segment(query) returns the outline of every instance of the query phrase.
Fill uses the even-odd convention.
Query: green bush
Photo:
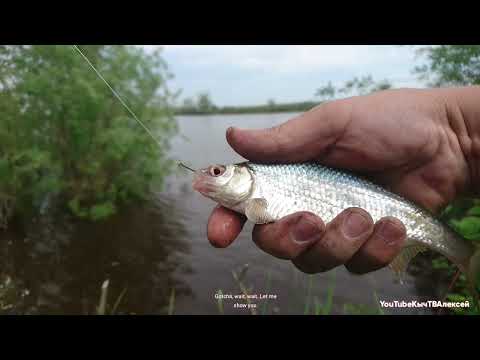
[[[476,199],[460,199],[447,207],[442,215],[443,220],[447,222],[452,228],[465,238],[472,242],[478,249],[480,244],[480,200]],[[480,314],[480,310],[473,297],[465,275],[461,274],[456,282],[445,297],[450,301],[469,301],[470,308],[456,308],[452,311],[457,314]],[[441,255],[432,260],[433,269],[443,272],[449,278],[453,278],[458,268]],[[476,284],[478,292],[480,292],[480,284]]]
[[[81,46],[82,50],[99,71],[157,137],[159,144],[155,143],[135,120],[131,118],[122,105],[72,46],[0,46],[0,168],[0,204],[8,199],[14,199],[14,211],[21,214],[39,210],[53,196],[63,202],[75,215],[96,220],[104,218],[113,213],[120,202],[145,197],[152,185],[161,185],[163,176],[167,173],[170,163],[165,157],[169,139],[177,129],[170,108],[172,97],[165,84],[171,76],[159,52],[146,53],[142,48],[131,46]]]

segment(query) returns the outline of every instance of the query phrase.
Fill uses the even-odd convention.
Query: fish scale
[[[298,211],[309,211],[319,216],[327,223],[345,209],[351,207],[359,207],[369,212],[375,222],[384,217],[389,216],[395,217],[402,221],[407,231],[407,245],[420,244],[439,252],[456,263],[463,263],[469,259],[473,251],[471,245],[461,238],[451,229],[426,210],[370,181],[349,172],[313,163],[291,164],[259,164],[247,162],[240,165],[248,167],[253,176],[255,186],[250,198],[264,198],[267,202],[267,212],[274,221]]]

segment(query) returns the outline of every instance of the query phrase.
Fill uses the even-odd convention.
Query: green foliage
[[[439,46],[428,46],[422,47],[417,50],[419,56],[426,60],[426,64],[416,67],[415,71],[423,79],[430,81],[429,85],[433,86],[454,85],[476,85],[480,84],[480,45],[441,45]]]
[[[334,98],[337,94],[341,94],[345,96],[350,95],[364,95],[378,91],[386,90],[392,88],[391,82],[387,80],[378,81],[374,81],[371,75],[367,75],[360,78],[356,77],[351,80],[345,82],[344,86],[339,88],[334,87],[330,81],[328,84],[318,89],[315,95],[321,97],[322,100],[330,100]]]
[[[456,230],[460,233],[467,239],[471,240],[480,241],[480,216],[467,216],[459,220],[453,219],[451,222]]]
[[[217,112],[217,107],[213,102],[208,92],[203,92],[197,95],[196,99],[187,98],[183,100],[183,106],[177,109],[177,113],[200,114],[209,114]]]
[[[323,305],[316,296],[314,299],[314,315],[327,315],[331,314],[333,307],[333,301],[334,293],[336,282],[336,273],[334,269],[331,274],[329,281],[329,286],[328,284],[326,299]]]
[[[334,98],[337,91],[337,90],[332,84],[330,80],[328,83],[328,84],[318,89],[315,95],[320,97],[324,99],[325,100],[333,99]]]
[[[208,113],[209,112],[214,111],[216,106],[213,103],[208,93],[201,93],[198,95],[197,102],[197,106],[200,112]]]
[[[170,165],[165,157],[169,138],[177,129],[169,106],[172,97],[165,84],[171,76],[158,51],[147,54],[143,49],[132,46],[81,46],[82,50],[100,72],[146,125],[156,134],[160,144],[155,144],[142,127],[133,120],[120,103],[79,54],[70,46],[0,46],[0,106],[2,110],[0,126],[0,193],[16,199],[16,211],[20,213],[38,209],[50,194],[62,198],[75,215],[92,219],[102,219],[113,213],[118,202],[136,198],[143,198],[153,184],[160,184]]]
[[[480,200],[476,199],[460,199],[455,202],[446,208],[441,216],[443,220],[447,221],[452,227],[456,231],[463,237],[471,241],[479,250],[480,236],[480,216],[479,211]],[[452,311],[457,314],[480,314],[480,310],[477,305],[470,291],[468,280],[464,274],[461,274],[446,296],[447,301],[469,301],[471,308],[452,308]],[[457,271],[457,267],[442,256],[438,256],[431,261],[434,269],[443,273],[447,278],[452,279]],[[478,292],[480,290],[480,284],[476,284]]]
[[[91,219],[94,220],[99,220],[104,219],[111,215],[115,213],[116,209],[115,204],[110,201],[106,201],[106,202],[98,204],[96,204],[90,208],[90,210],[89,214]]]

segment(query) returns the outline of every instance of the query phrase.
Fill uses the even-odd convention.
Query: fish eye
[[[211,166],[209,169],[209,174],[212,176],[217,177],[222,175],[225,171],[225,167],[220,165],[214,165],[216,166]]]

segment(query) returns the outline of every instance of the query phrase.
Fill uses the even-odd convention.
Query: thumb
[[[330,145],[334,144],[341,135],[350,118],[350,106],[342,100],[319,105],[311,110],[291,119],[280,125],[273,127],[259,130],[242,129],[231,127],[227,130],[227,141],[236,152],[248,160],[262,162],[298,162],[307,161],[322,155]]]

